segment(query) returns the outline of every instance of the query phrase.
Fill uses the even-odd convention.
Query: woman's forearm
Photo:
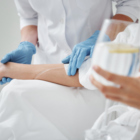
[[[21,42],[26,41],[33,43],[35,46],[37,43],[38,39],[37,26],[31,25],[24,27],[21,31]]]
[[[73,87],[82,87],[82,86],[79,82],[78,73],[74,76],[69,77],[66,73],[63,64],[52,64],[34,65],[29,65],[13,63],[10,62],[5,65],[5,77],[9,77],[15,79],[30,80],[34,79],[35,80],[41,80],[50,82],[66,86]]]

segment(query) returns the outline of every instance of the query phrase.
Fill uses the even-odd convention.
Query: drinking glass
[[[133,36],[131,30],[132,32],[134,27],[135,28],[137,24],[135,23],[128,22],[117,20],[105,20],[105,21],[102,27],[101,32],[100,34],[94,50],[92,60],[92,66],[97,65],[101,67],[103,69],[115,74],[126,76],[134,76],[139,72],[139,68],[140,54],[139,48],[131,39]],[[102,130],[94,130],[92,133],[94,132],[94,135],[93,140],[119,140],[119,137],[115,136],[114,136],[104,129],[100,129]],[[119,85],[117,85],[109,81],[108,81],[99,75],[93,70],[92,73],[93,77],[98,81],[103,84],[108,86],[112,86],[119,87]],[[107,99],[106,98],[105,116],[104,120],[105,120],[102,125],[107,127],[107,119],[108,109],[111,105],[110,106],[111,101]],[[106,127],[101,127],[104,128]]]

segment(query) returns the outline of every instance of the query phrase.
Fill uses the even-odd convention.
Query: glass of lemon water
[[[130,31],[129,36],[126,36],[126,32],[131,26],[131,28],[135,27],[135,23],[125,22],[126,21],[112,20],[106,20],[104,23],[100,34],[94,50],[92,60],[92,66],[97,65],[101,67],[103,69],[109,72],[120,75],[127,76],[134,76],[139,72],[140,56],[140,52],[139,48],[135,44],[131,44],[131,42],[129,42],[129,37],[131,37],[131,33]],[[107,129],[102,129],[100,130],[96,130],[92,131],[93,135],[93,136],[92,140],[119,140],[119,137],[113,135],[108,132]],[[109,86],[120,86],[108,81],[99,75],[93,70],[92,73],[93,77],[98,81],[103,84]],[[107,99],[106,98],[105,113],[105,117],[102,125],[105,126],[101,128],[107,128],[108,120],[107,115],[108,117],[108,108],[111,107],[111,106],[113,102]]]

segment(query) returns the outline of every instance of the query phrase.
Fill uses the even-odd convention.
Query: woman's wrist
[[[6,72],[6,66],[4,64],[0,63],[0,81],[4,76],[5,78]]]
[[[34,71],[30,71],[30,67],[31,65],[20,64],[16,63],[9,62],[7,63],[2,65],[3,69],[3,70],[2,74],[3,72],[3,77],[8,77],[14,79],[24,79],[22,80],[29,79],[34,79],[35,75]]]
[[[9,62],[5,64],[2,65],[4,66],[2,66],[4,71],[3,74],[4,77],[15,78],[13,77],[17,74],[16,73],[18,74],[19,68],[17,64],[16,66],[16,63]]]

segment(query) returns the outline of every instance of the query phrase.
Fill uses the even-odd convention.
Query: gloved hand
[[[71,55],[70,55],[64,59],[63,58],[62,63],[66,64],[69,63],[69,66],[67,74],[70,76],[72,75],[73,77],[76,73],[77,69],[79,69],[84,61],[86,56],[89,56],[89,54],[91,58],[93,54],[94,47],[98,38],[100,32],[98,29],[90,38],[85,41],[80,43],[76,45],[75,46],[73,50]],[[104,41],[110,41],[110,39],[108,35],[105,35],[104,37]]]
[[[64,59],[63,58],[62,63],[67,64],[65,63],[69,63],[69,66],[67,74],[70,76],[73,75],[75,75],[77,70],[78,69],[80,68],[82,64],[85,59],[86,56],[90,55],[91,58],[93,53],[94,47],[95,45],[100,32],[101,31],[95,31],[95,33],[88,39],[87,40],[76,45],[75,46],[73,50],[71,55],[70,55]]]
[[[5,56],[1,61],[1,63],[6,64],[4,63],[11,62],[26,64],[31,64],[33,54],[37,53],[36,52],[36,48],[35,47],[32,43],[25,41],[23,42],[21,42],[16,50],[15,50],[11,52],[6,55]],[[9,82],[13,79],[9,78],[5,78],[4,76],[0,82],[1,85],[7,83],[5,82]]]

